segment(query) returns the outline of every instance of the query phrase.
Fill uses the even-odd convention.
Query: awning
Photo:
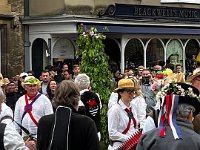
[[[118,26],[110,25],[103,25],[89,24],[85,24],[85,25],[87,28],[94,27],[99,31],[97,32],[112,33],[122,33],[145,34],[154,34],[171,35],[200,35],[200,28],[196,28],[176,27],[168,27],[146,26],[122,26],[116,25]]]

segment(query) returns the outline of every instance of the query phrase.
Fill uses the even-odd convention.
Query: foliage
[[[91,81],[92,90],[100,95],[101,101],[102,101],[101,118],[101,133],[102,137],[101,138],[102,149],[107,149],[108,144],[109,144],[107,128],[107,106],[109,97],[111,92],[112,78],[112,74],[109,69],[109,65],[108,62],[109,58],[104,51],[104,49],[105,45],[101,42],[107,37],[101,33],[98,33],[96,28],[92,27],[90,29],[86,29],[84,25],[80,25],[78,29],[79,33],[79,34],[78,38],[76,42],[78,48],[77,55],[81,57],[80,67],[81,71],[81,72],[85,73],[90,77]]]

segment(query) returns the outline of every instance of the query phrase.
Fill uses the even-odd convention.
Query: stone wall
[[[161,6],[180,7],[199,8],[200,6],[200,5],[190,4],[184,4],[182,3],[178,4],[161,3],[160,0],[108,0],[81,0],[29,0],[30,6],[30,16],[43,16],[48,15],[46,16],[53,15],[60,15],[64,14],[71,15],[96,15],[99,9],[105,9],[109,5],[117,3],[129,4],[148,5]]]
[[[14,1],[8,0],[3,0],[4,3],[0,3],[2,4],[1,5],[5,4],[5,8],[10,8],[10,10],[6,10],[4,13],[4,14],[13,16],[13,19],[5,20],[4,21],[4,41],[2,51],[2,58],[1,63],[2,61],[1,68],[2,66],[1,71],[5,77],[9,77],[9,78],[21,73],[23,71],[24,67],[24,53],[23,34],[23,28],[20,21],[20,18],[23,14],[23,4],[22,0],[16,0]],[[5,1],[6,1],[8,2],[6,3]],[[1,2],[2,2],[2,0],[0,1]]]

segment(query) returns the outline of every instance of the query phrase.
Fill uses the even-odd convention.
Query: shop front
[[[200,20],[200,10],[196,9],[169,7],[150,6],[144,5],[136,5],[116,4],[108,7],[106,11],[100,12],[98,16],[94,17],[67,16],[63,15],[61,16],[40,18],[35,16],[34,20],[30,18],[24,18],[22,23],[26,26],[29,26],[29,35],[28,40],[32,43],[39,38],[44,40],[40,48],[43,53],[41,53],[43,60],[41,64],[43,68],[47,65],[57,65],[61,62],[65,62],[73,64],[77,57],[75,54],[77,49],[75,42],[78,35],[77,28],[82,22],[86,28],[96,27],[99,32],[103,32],[107,37],[104,42],[105,46],[105,51],[109,56],[111,62],[115,62],[121,71],[122,72],[129,67],[136,68],[140,65],[144,65],[147,69],[163,60],[165,63],[182,64],[185,72],[187,70],[192,70],[190,61],[195,60],[200,50],[200,25],[198,21]],[[31,59],[26,61],[29,63],[28,70],[34,68],[33,51],[35,49],[31,43],[30,47],[24,52],[28,53]]]

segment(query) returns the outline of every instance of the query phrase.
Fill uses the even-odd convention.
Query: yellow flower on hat
[[[33,76],[27,76],[24,81],[24,84],[27,85],[27,84],[32,85],[38,85],[38,79]]]

